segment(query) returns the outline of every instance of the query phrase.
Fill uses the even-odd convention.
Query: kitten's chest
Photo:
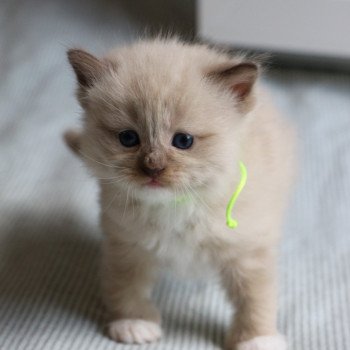
[[[147,250],[151,252],[164,264],[174,269],[180,274],[197,273],[207,264],[207,260],[206,254],[201,248],[201,241],[210,228],[208,217],[203,209],[190,205],[185,205],[174,208],[158,208],[154,211],[143,213],[148,216],[146,217],[142,227],[147,228],[147,232],[139,243]],[[207,230],[203,230],[203,223]]]

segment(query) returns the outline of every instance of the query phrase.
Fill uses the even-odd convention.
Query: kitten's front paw
[[[149,343],[157,341],[161,336],[162,332],[160,327],[157,323],[150,321],[139,319],[122,319],[111,322],[108,329],[110,337],[114,340],[118,342],[140,344]]]
[[[237,344],[236,350],[285,350],[287,349],[287,345],[285,340],[283,336],[279,335],[274,335],[276,336],[263,336],[257,337],[247,341]]]

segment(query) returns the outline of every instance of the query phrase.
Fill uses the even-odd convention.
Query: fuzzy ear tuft
[[[74,130],[67,130],[64,134],[63,136],[65,141],[68,146],[76,155],[81,156],[80,151],[81,132]]]
[[[215,72],[210,73],[210,77],[211,77],[227,86],[230,90],[238,102],[238,106],[243,113],[249,111],[253,103],[251,94],[255,83],[257,79],[259,72],[258,66],[252,62],[244,62],[231,66],[228,68],[216,70]]]
[[[258,76],[258,68],[255,64],[250,62],[245,62],[247,63],[242,63],[234,66],[219,73],[223,79],[227,79],[232,91],[237,97],[239,100],[243,100],[249,95]]]
[[[83,88],[87,88],[93,86],[95,80],[99,78],[103,71],[105,67],[104,63],[97,58],[85,51],[78,49],[70,49],[67,53],[68,59],[76,75],[79,85]]]

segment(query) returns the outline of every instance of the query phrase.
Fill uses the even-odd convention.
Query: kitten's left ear
[[[105,66],[104,62],[87,52],[79,49],[70,49],[67,53],[68,59],[75,73],[77,80],[81,89],[86,89],[94,85],[94,83],[101,75],[106,67]]]
[[[259,68],[255,63],[251,62],[244,62],[231,66],[228,68],[220,69],[216,71],[210,73],[209,76],[219,82],[223,83],[231,91],[232,95],[236,98],[239,110],[243,113],[246,113],[254,106],[253,89],[259,73]]]

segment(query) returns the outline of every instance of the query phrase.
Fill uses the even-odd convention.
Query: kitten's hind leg
[[[154,262],[151,256],[140,248],[136,246],[109,240],[107,239],[104,245],[102,267],[102,289],[105,302],[112,319],[108,326],[109,336],[114,340],[119,342],[141,344],[157,341],[161,337],[160,318],[160,314],[150,300],[150,295],[154,280]]]

